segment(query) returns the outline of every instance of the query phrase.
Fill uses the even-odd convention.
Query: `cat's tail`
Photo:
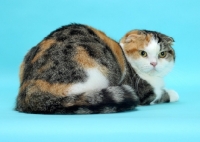
[[[65,111],[68,113],[82,114],[101,113],[107,113],[120,112],[134,109],[139,103],[139,99],[136,95],[134,91],[130,86],[126,85],[121,85],[123,86],[111,86],[107,88],[98,91],[94,91],[83,93],[82,94],[73,96],[67,97],[63,100],[63,104],[64,108],[60,110]]]
[[[33,95],[32,93],[33,100],[29,102],[29,108],[26,112],[33,113],[45,113],[50,114],[54,113],[67,114],[90,114],[103,113],[107,113],[120,112],[134,109],[139,103],[139,99],[134,91],[130,86],[126,85],[121,85],[123,86],[111,86],[107,88],[100,90],[92,91],[83,93],[76,95],[69,95],[63,98],[59,98],[51,96],[45,95],[41,96],[37,96],[37,94]]]

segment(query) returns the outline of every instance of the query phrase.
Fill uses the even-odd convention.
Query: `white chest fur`
[[[163,78],[155,76],[151,76],[147,74],[139,74],[140,77],[145,80],[153,87],[154,91],[154,92],[156,96],[155,100],[150,103],[153,104],[154,104],[154,103],[157,99],[161,98],[163,92],[164,84]]]

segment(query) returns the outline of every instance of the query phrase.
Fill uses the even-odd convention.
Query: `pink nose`
[[[157,64],[157,62],[151,62],[150,64],[155,67]]]

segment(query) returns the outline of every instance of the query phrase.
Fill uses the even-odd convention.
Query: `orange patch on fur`
[[[24,89],[26,89],[29,84],[30,81],[26,81],[28,82],[23,82],[23,83],[20,87],[19,93],[20,92],[24,91]]]
[[[40,49],[38,53],[36,55],[31,62],[32,63],[33,63],[39,59],[44,53],[47,49],[51,47],[52,44],[56,42],[54,39],[50,39],[46,40],[43,40],[39,45]]]
[[[43,80],[36,80],[34,83],[37,88],[43,92],[51,93],[51,94],[56,96],[60,96],[62,97],[67,95],[68,93],[68,91],[71,85],[70,84],[66,84],[54,83],[51,84]]]
[[[98,68],[100,72],[101,72],[106,76],[107,76],[108,70],[105,66],[100,66],[94,59],[90,57],[85,49],[81,47],[77,47],[77,53],[75,57],[75,59],[79,64],[80,65],[85,68],[94,68],[94,67]]]
[[[95,34],[99,36],[110,48],[114,54],[118,62],[122,72],[124,72],[126,67],[125,64],[125,60],[123,52],[119,44],[110,38],[106,36],[106,34],[102,32],[91,27],[88,27],[93,30]]]
[[[21,83],[23,79],[24,71],[25,63],[23,61],[20,66],[20,73],[19,71],[20,83]]]
[[[47,82],[48,81],[40,80],[30,80],[32,81],[28,81],[24,83],[23,84],[20,88],[20,92],[21,92],[26,89],[26,93],[28,98],[32,93],[37,93],[38,91],[43,92],[49,93],[53,95],[62,97],[67,96],[69,89],[72,85],[71,84],[67,84],[53,83],[52,84]]]
[[[120,43],[123,43],[124,47],[123,47],[126,54],[134,58],[139,58],[140,56],[139,52],[137,51],[142,50],[143,50],[145,46],[147,46],[150,41],[152,37],[152,35],[150,34],[145,34],[140,31],[136,30],[132,31],[131,31],[126,34],[120,41]]]
[[[96,64],[95,60],[91,58],[85,50],[85,49],[81,47],[77,47],[77,53],[75,57],[75,60],[82,66],[87,68],[91,68],[96,66]]]

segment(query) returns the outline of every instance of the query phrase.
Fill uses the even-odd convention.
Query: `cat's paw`
[[[170,98],[170,102],[175,102],[179,100],[179,96],[177,92],[173,90],[167,90],[167,94],[168,93]]]

